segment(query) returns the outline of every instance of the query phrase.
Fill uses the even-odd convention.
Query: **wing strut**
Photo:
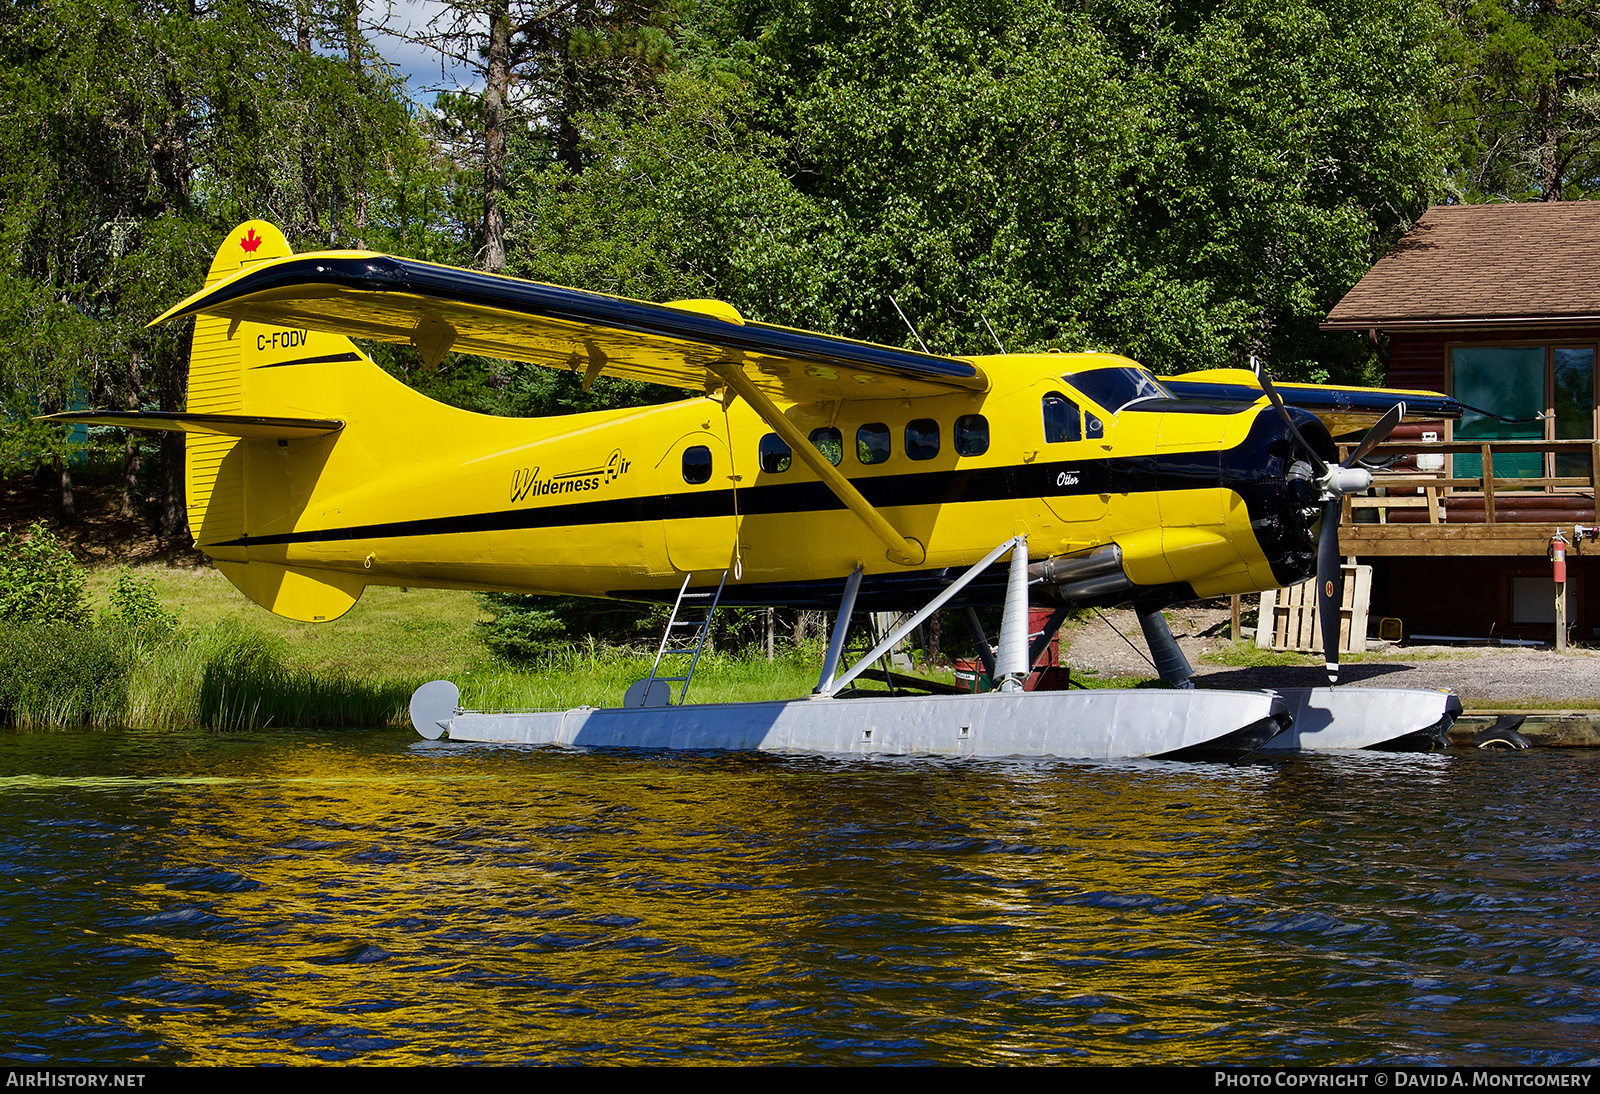
[[[900,534],[822,453],[812,445],[792,422],[784,416],[765,394],[750,381],[737,361],[723,359],[709,364],[709,369],[738,395],[744,398],[757,413],[819,477],[829,488],[888,548],[887,556],[891,562],[907,566],[919,565],[927,558],[923,544]]]

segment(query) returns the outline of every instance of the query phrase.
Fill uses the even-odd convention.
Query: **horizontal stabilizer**
[[[171,431],[255,439],[297,439],[321,436],[339,431],[345,425],[341,420],[253,416],[233,414],[172,412],[155,414],[129,411],[83,411],[44,415],[40,419],[65,423],[112,426],[127,429]]]

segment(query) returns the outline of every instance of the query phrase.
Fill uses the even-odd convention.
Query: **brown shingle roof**
[[[1432,206],[1388,256],[1381,259],[1330,312],[1322,329],[1412,329],[1445,326],[1600,318],[1600,201]]]

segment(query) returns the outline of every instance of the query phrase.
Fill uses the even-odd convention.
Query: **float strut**
[[[961,614],[984,670],[991,682],[995,679],[996,671],[994,652],[974,607],[966,606]]]
[[[1193,670],[1187,661],[1161,612],[1160,606],[1152,604],[1134,604],[1137,617],[1161,680],[1172,687],[1182,689],[1194,689]]]
[[[863,567],[858,565],[847,579],[826,657],[816,690],[817,694],[828,695],[834,690],[834,677],[837,670],[863,574]]]
[[[833,678],[834,664],[825,667],[823,686],[819,685],[817,696],[825,698],[840,690],[947,602],[958,594],[998,558],[1010,551],[1021,552],[1024,562],[1021,572],[1024,582],[1027,576],[1025,539],[1019,536],[1000,544],[953,582],[917,613],[904,620],[885,638],[848,670],[837,678]],[[1026,628],[1024,624],[1022,639],[1025,657],[1026,647]],[[847,586],[847,600],[853,604],[853,592]],[[841,646],[841,639],[836,630],[835,647]],[[859,570],[855,581],[859,585]],[[1024,591],[1024,617],[1026,616]]]
[[[1031,666],[1028,647],[1029,627],[1028,593],[1029,575],[1026,537],[1018,536],[1011,553],[1009,577],[1003,611],[995,681],[999,691],[1020,691]]]

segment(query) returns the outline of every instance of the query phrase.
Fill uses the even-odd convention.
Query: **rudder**
[[[258,504],[273,491],[253,490],[248,470],[254,454],[263,466],[271,466],[263,457],[276,442],[187,433],[185,479],[189,523],[196,545],[218,562],[218,568],[248,597],[279,615],[308,622],[331,620],[350,610],[364,585],[346,575],[250,560],[243,542],[248,514],[256,527],[277,513],[248,513],[254,495]],[[195,321],[189,366],[187,410],[192,413],[269,415],[291,413],[274,398],[269,406],[250,394],[246,373],[252,368],[312,357],[366,360],[346,337],[321,332],[293,330],[215,316],[198,316]],[[207,288],[256,263],[293,254],[281,230],[266,221],[251,220],[232,230],[216,254],[205,281]]]

